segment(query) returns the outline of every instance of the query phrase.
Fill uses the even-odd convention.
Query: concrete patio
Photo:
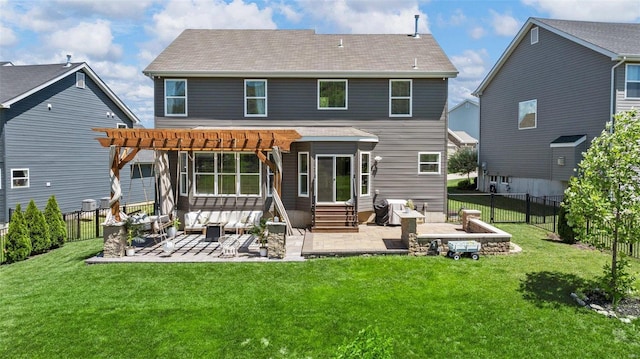
[[[187,234],[181,233],[172,240],[174,247],[168,254],[163,248],[163,242],[151,239],[136,244],[136,255],[116,258],[105,258],[100,254],[84,261],[88,264],[145,262],[161,263],[218,262],[268,262],[303,261],[308,258],[335,256],[366,255],[407,255],[408,249],[400,242],[401,228],[397,226],[360,225],[358,233],[314,233],[301,229],[294,229],[294,235],[286,236],[286,255],[284,259],[270,259],[259,256],[259,246],[251,235],[236,235],[236,255],[228,256],[223,253],[223,242],[207,242],[203,234]],[[418,233],[458,233],[462,230],[460,225],[447,223],[426,223],[418,225]]]

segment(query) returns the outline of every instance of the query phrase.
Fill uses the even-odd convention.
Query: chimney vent
[[[415,20],[415,25],[414,38],[420,38],[420,34],[418,32],[418,24],[419,16],[421,15],[416,14],[415,16],[414,14]]]
[[[70,67],[71,65],[71,56],[73,55],[67,54],[66,57],[67,57],[67,61],[65,65],[65,67]]]

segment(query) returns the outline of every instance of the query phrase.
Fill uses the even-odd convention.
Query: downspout
[[[622,60],[621,60],[611,68],[611,74],[610,87],[611,85],[610,94],[610,112],[611,120],[612,124],[610,128],[610,133],[614,133],[614,127],[615,123],[614,120],[614,114],[615,92],[615,69],[626,61],[626,57],[622,57]]]

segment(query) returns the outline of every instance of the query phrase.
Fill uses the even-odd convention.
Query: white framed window
[[[81,72],[76,72],[76,87],[84,89],[85,87],[85,74]]]
[[[260,161],[256,155],[252,153],[225,152],[221,153],[205,152],[195,152],[193,157],[194,181],[194,194],[198,196],[260,196],[261,178],[261,165]]]
[[[245,112],[245,117],[263,117],[267,116],[267,80],[263,79],[247,79],[244,81],[245,99],[245,104],[244,108]]]
[[[506,184],[510,183],[510,177],[508,176],[500,176],[500,181],[502,184]]]
[[[29,169],[25,168],[21,168],[17,169],[11,169],[11,188],[30,188],[30,180]]]
[[[178,152],[179,160],[179,194],[182,196],[188,196],[188,187],[189,183],[188,182],[188,152],[181,151]]]
[[[625,98],[640,98],[640,64],[626,64]]]
[[[273,193],[273,187],[275,175],[270,166],[265,166],[266,168],[266,172],[267,176],[266,181],[266,196],[268,197],[272,197]],[[267,153],[267,159],[272,162],[273,162],[272,152]]]
[[[412,79],[406,80],[389,80],[389,117],[412,117]]]
[[[418,174],[440,174],[440,157],[441,157],[439,152],[418,152]]]
[[[344,110],[348,109],[348,81],[345,79],[318,79],[318,97],[317,108],[320,110]]]
[[[538,43],[539,37],[539,28],[537,27],[533,27],[530,31],[530,42],[532,45]]]
[[[518,129],[535,129],[537,126],[537,99],[519,102],[518,117]]]
[[[187,79],[165,79],[164,83],[165,87],[165,116],[187,116]]]
[[[117,123],[116,126],[117,129],[126,129],[129,127],[124,123]]]
[[[495,183],[493,184],[497,183],[498,177],[497,175],[490,175],[489,178],[489,182],[491,183]]]
[[[309,152],[299,152],[298,155],[298,197],[309,197]]]
[[[360,163],[361,167],[360,176],[360,196],[370,196],[371,176],[371,166],[370,162],[371,154],[370,152],[360,152]]]

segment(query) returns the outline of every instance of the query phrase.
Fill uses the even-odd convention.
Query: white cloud
[[[107,16],[111,18],[137,18],[142,16],[147,8],[154,2],[151,0],[137,0],[133,1],[119,0],[59,0],[55,2],[57,7],[63,7],[68,12],[72,13],[76,16],[91,16],[100,15]]]
[[[450,108],[465,99],[471,99],[475,98],[471,94],[485,77],[489,69],[489,55],[486,49],[478,50],[466,50],[460,55],[451,56],[451,60],[459,71],[458,77],[450,81],[449,92],[449,102]]]
[[[297,11],[291,6],[283,3],[279,3],[279,4],[274,5],[274,9],[278,12],[282,14],[289,21],[295,23],[297,23],[301,21],[304,15]]]
[[[619,22],[631,22],[640,20],[640,2],[637,0],[609,0],[605,1],[597,0],[564,0],[560,1],[556,0],[522,0],[524,4],[535,8],[539,11],[549,13],[549,17],[570,20],[600,21]]]
[[[493,10],[489,10],[492,18],[491,23],[495,33],[498,35],[511,37],[515,35],[519,29],[521,25],[514,17],[509,14],[501,14]]]
[[[120,58],[122,54],[122,47],[113,43],[113,37],[110,26],[110,22],[103,20],[98,20],[93,23],[81,22],[76,26],[69,29],[56,31],[51,34],[44,37],[46,46],[53,49],[63,50],[73,54],[85,55],[97,59],[107,59],[116,60]]]
[[[15,34],[11,28],[6,27],[2,25],[0,25],[0,46],[9,46],[13,45],[17,42],[17,38]]]
[[[473,39],[477,40],[485,36],[486,34],[486,30],[481,26],[476,26],[469,30],[469,34]]]

